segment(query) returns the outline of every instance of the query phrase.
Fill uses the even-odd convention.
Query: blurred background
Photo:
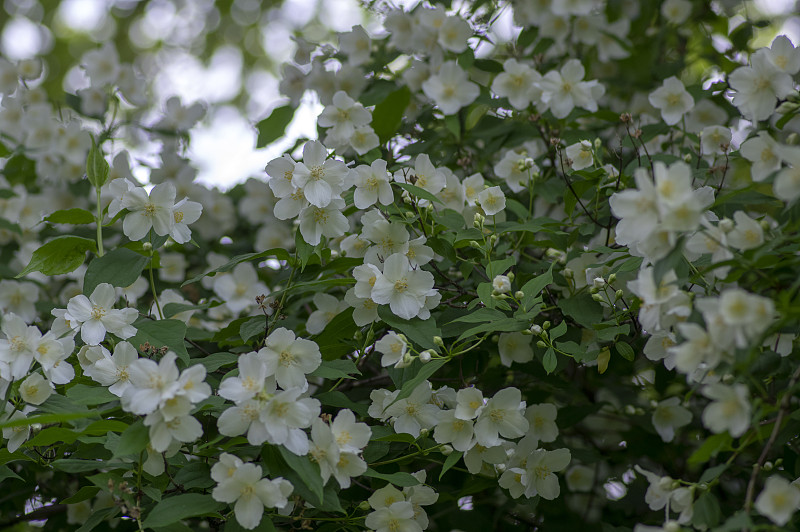
[[[381,36],[380,13],[392,6],[412,7],[420,0],[284,0],[3,0],[0,15],[0,52],[12,61],[35,57],[44,58],[46,75],[36,81],[54,102],[63,102],[65,93],[74,93],[90,84],[79,63],[82,55],[104,43],[114,42],[121,62],[132,62],[150,83],[147,106],[154,118],[171,96],[179,96],[185,105],[202,100],[209,109],[202,122],[190,131],[191,143],[186,156],[197,169],[199,181],[226,189],[251,176],[262,176],[265,163],[293,146],[298,137],[316,138],[315,118],[322,106],[306,93],[285,138],[261,150],[255,150],[256,133],[253,125],[287,100],[278,91],[281,64],[292,59],[302,41],[336,43],[336,35],[360,23],[373,38]],[[763,33],[766,44],[780,31],[797,43],[800,38],[800,6],[793,0],[754,0],[747,4],[754,14],[775,17],[781,25]],[[492,26],[499,41],[514,39],[515,31],[510,16],[501,15]],[[158,145],[133,151],[134,164],[158,165]],[[447,0],[445,4],[458,11],[460,2]],[[136,175],[146,180],[146,171]]]

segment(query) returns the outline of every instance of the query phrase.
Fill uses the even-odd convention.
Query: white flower
[[[677,25],[683,24],[687,20],[691,13],[692,9],[692,5],[690,1],[686,0],[666,0],[661,7],[661,13],[668,22]]]
[[[307,243],[315,246],[320,243],[322,235],[332,239],[343,235],[349,228],[349,223],[346,217],[341,212],[345,207],[344,199],[334,198],[328,203],[326,207],[317,207],[313,205],[304,208],[299,214],[300,220],[300,231],[303,238]]]
[[[19,316],[27,323],[31,323],[36,319],[37,315],[35,305],[39,298],[39,289],[35,284],[28,282],[19,282],[11,280],[2,280],[0,283],[0,309],[4,313],[13,313]]]
[[[469,24],[461,16],[447,16],[439,26],[438,39],[440,46],[446,50],[456,53],[462,53],[467,47],[467,39],[472,36],[472,30]]]
[[[138,318],[138,311],[132,307],[119,310],[113,308],[117,298],[115,288],[107,283],[99,283],[88,299],[85,295],[78,295],[69,300],[64,318],[75,325],[80,325],[81,337],[86,344],[96,345],[103,341],[107,332],[114,334],[120,338],[125,339],[135,335],[137,331],[131,324]]]
[[[347,55],[348,63],[356,66],[365,63],[369,60],[371,51],[371,41],[369,36],[361,25],[354,25],[350,32],[344,32],[339,34],[339,47],[340,51]]]
[[[678,123],[685,113],[691,110],[694,105],[694,99],[686,90],[683,83],[676,76],[671,76],[663,82],[662,86],[651,93],[648,97],[649,103],[661,111],[661,116],[668,125],[674,125]]]
[[[488,447],[499,445],[502,441],[499,436],[506,438],[520,438],[529,430],[529,424],[520,411],[524,406],[519,389],[511,387],[499,391],[488,401],[479,415],[474,428],[477,441],[483,446]]]
[[[560,493],[560,487],[557,478],[554,473],[563,470],[568,466],[571,459],[571,455],[569,449],[560,449],[549,451],[537,448],[527,460],[525,470],[527,474],[529,484],[525,492],[526,497],[532,497],[536,495],[548,500],[552,500],[558,497]]]
[[[265,170],[270,177],[268,183],[275,197],[282,198],[293,193],[296,188],[292,183],[296,163],[290,155],[286,154],[281,157],[274,159],[267,164]]]
[[[425,305],[425,299],[433,290],[434,279],[431,273],[419,269],[411,270],[406,256],[399,253],[394,253],[385,260],[382,274],[375,282],[371,296],[374,301],[379,304],[389,304],[392,312],[403,319],[410,319],[418,315]]]
[[[436,425],[438,418],[439,408],[429,402],[431,398],[431,386],[428,381],[424,381],[414,389],[409,397],[402,399],[387,407],[384,415],[394,418],[394,428],[397,433],[406,433],[418,438],[421,428],[430,428]]]
[[[595,468],[584,465],[578,464],[573,466],[565,473],[564,478],[569,489],[575,492],[589,492],[593,488],[595,479]]]
[[[1,329],[6,338],[0,340],[0,365],[0,378],[10,381],[23,378],[27,374],[35,356],[37,344],[42,336],[38,328],[34,326],[29,326],[18,316],[10,313],[3,316]]]
[[[752,163],[751,170],[752,179],[757,182],[763,181],[772,173],[780,169],[781,165],[781,157],[779,153],[779,144],[765,131],[759,131],[757,137],[752,137],[747,140],[741,145],[740,152],[742,156]]]
[[[398,501],[387,507],[382,507],[367,515],[365,521],[365,525],[376,532],[422,532],[422,528],[414,519],[414,510],[410,502],[404,501]]]
[[[461,108],[467,106],[477,98],[480,92],[478,85],[469,81],[466,73],[453,61],[447,61],[440,68],[438,72],[422,83],[422,90],[428,98],[432,99],[445,115],[451,115],[457,112]]]
[[[781,146],[779,149],[779,154],[781,158],[790,164],[790,167],[782,169],[776,177],[773,186],[774,193],[780,199],[788,203],[792,202],[800,196],[800,149],[794,146]]]
[[[196,222],[200,217],[202,213],[202,205],[184,198],[172,207],[173,224],[169,231],[170,237],[176,242],[182,244],[191,241],[191,231],[187,225]]]
[[[566,155],[570,162],[572,169],[575,171],[590,167],[594,164],[593,151],[593,147],[591,142],[587,140],[583,140],[569,146],[565,149]]]
[[[510,367],[513,362],[520,363],[526,363],[533,360],[534,354],[531,341],[532,337],[524,335],[520,332],[500,333],[498,348],[502,366]]]
[[[733,103],[748,120],[757,121],[769,118],[774,111],[777,99],[786,97],[793,89],[792,79],[787,73],[780,70],[769,60],[767,49],[762,49],[751,55],[751,65],[738,68],[729,75],[729,83],[731,88],[736,91],[733,97]]]
[[[220,383],[219,390],[219,395],[238,404],[246,400],[254,398],[258,394],[265,388],[265,381],[269,374],[265,361],[255,351],[239,356],[238,363],[239,375],[235,377],[227,377]]]
[[[775,67],[789,75],[794,75],[800,72],[800,48],[795,47],[786,35],[778,35],[773,41],[770,47],[767,51],[767,56],[770,61]]]
[[[653,413],[652,420],[654,427],[664,442],[671,442],[675,434],[675,429],[689,424],[692,418],[691,412],[687,409],[680,405],[680,399],[677,397],[672,397],[658,403]]]
[[[394,199],[393,193],[389,179],[390,175],[386,169],[387,162],[381,159],[377,159],[370,166],[362,165],[356,168],[352,174],[354,178],[356,189],[354,193],[354,203],[357,208],[361,209],[365,209],[373,205],[378,202],[383,205],[388,205],[392,203]]]
[[[458,419],[469,420],[473,419],[478,416],[480,410],[484,405],[484,400],[483,395],[480,389],[473,387],[460,389],[456,394],[456,402],[455,415]]]
[[[394,331],[390,331],[375,343],[375,350],[383,355],[381,359],[381,365],[385,367],[394,365],[401,361],[407,350],[408,346],[404,338],[399,336]]]
[[[379,305],[370,298],[361,298],[355,295],[354,289],[350,288],[345,294],[344,300],[346,304],[353,308],[353,321],[360,327],[378,321],[379,317],[377,310]]]
[[[495,291],[502,294],[511,291],[511,282],[508,276],[504,275],[496,275],[492,281],[492,286]]]
[[[555,422],[557,415],[557,410],[556,406],[550,403],[543,403],[528,406],[525,413],[525,417],[529,422],[529,427],[528,435],[535,437],[538,441],[549,442],[555,441],[558,434],[558,428]]]
[[[307,332],[311,334],[320,334],[330,322],[341,312],[348,308],[347,302],[338,300],[335,296],[319,292],[313,298],[314,305],[318,308],[310,314],[306,326]]]
[[[486,215],[489,216],[494,215],[506,208],[506,198],[499,186],[495,186],[484,189],[477,196],[477,202],[481,207]]]
[[[576,107],[581,107],[594,113],[598,109],[596,101],[605,91],[604,87],[594,80],[587,82],[583,81],[585,70],[579,60],[572,59],[567,61],[560,71],[553,70],[547,73],[538,83],[542,91],[541,101],[548,105],[551,112],[558,119],[564,118]]]
[[[237,522],[246,529],[250,530],[256,528],[261,521],[265,508],[280,508],[288,505],[288,496],[293,492],[293,487],[290,482],[280,477],[272,480],[262,477],[262,470],[260,466],[250,463],[244,463],[237,466],[233,473],[219,482],[212,492],[214,500],[227,503],[235,503],[234,510]]]
[[[170,350],[158,363],[150,359],[140,358],[128,365],[128,376],[131,386],[127,388],[121,398],[121,402],[124,410],[139,415],[148,414],[165,405],[166,401],[175,397],[179,391],[179,386],[178,382],[179,372],[175,362],[177,355]]]
[[[322,360],[318,345],[312,341],[296,337],[294,333],[285,328],[281,327],[272,332],[265,340],[265,347],[258,351],[258,355],[265,363],[269,374],[274,374],[278,385],[286,389],[294,387],[304,388],[307,384],[305,375],[318,368]]]
[[[434,440],[438,443],[449,443],[457,451],[466,452],[472,446],[473,440],[473,423],[471,420],[457,419],[455,410],[445,410],[439,412],[439,419],[434,432]]]
[[[189,414],[193,406],[189,401],[170,399],[166,405],[172,407],[168,414],[161,410],[157,410],[148,414],[144,420],[144,425],[149,427],[150,446],[157,452],[164,452],[176,441],[185,443],[193,441],[201,437],[203,432],[201,423]]]
[[[309,448],[307,434],[301,429],[311,426],[313,420],[320,414],[320,402],[314,398],[299,397],[302,392],[300,388],[293,388],[286,391],[276,393],[263,407],[259,413],[259,420],[266,433],[266,440],[273,444],[282,445],[295,454],[304,455],[308,453]]]
[[[335,469],[340,457],[341,452],[329,425],[319,418],[312,420],[311,431],[311,441],[309,447],[309,451],[310,459],[316,463],[320,469],[320,473],[323,483],[326,483]]]
[[[45,401],[53,392],[53,387],[40,373],[33,373],[20,383],[19,391],[20,397],[27,403],[35,405],[39,405]]]
[[[302,189],[305,197],[314,207],[323,208],[329,205],[342,192],[347,169],[343,161],[332,159],[327,159],[327,148],[318,141],[308,141],[305,145],[303,151],[303,162],[296,163],[291,184]]]
[[[336,443],[341,451],[347,453],[358,453],[368,444],[371,434],[371,429],[367,424],[356,422],[354,413],[347,409],[341,409],[331,423],[330,427]]]
[[[250,262],[242,262],[235,267],[230,274],[216,277],[213,281],[213,291],[235,315],[248,310],[256,305],[255,297],[259,295],[267,295],[271,293],[264,283],[259,280],[255,267]]]
[[[715,154],[722,155],[728,152],[730,149],[732,134],[730,128],[717,125],[712,125],[704,128],[701,133],[701,145],[703,154]]]
[[[160,262],[161,268],[158,270],[159,278],[164,281],[171,282],[182,282],[186,277],[185,272],[188,264],[184,255],[180,253],[162,253],[160,256]]]
[[[149,196],[143,187],[137,187],[124,193],[122,200],[122,207],[129,210],[123,221],[123,232],[130,240],[135,241],[143,239],[152,228],[157,235],[164,236],[169,234],[175,223],[174,211],[176,191],[174,185],[168,181],[157,185],[151,190]]]
[[[31,424],[18,426],[8,427],[2,428],[2,437],[7,440],[7,446],[8,452],[13,453],[30,437]],[[34,409],[28,405],[21,410],[16,410],[11,413],[13,408],[10,404],[7,404],[5,414],[0,415],[0,421],[4,422],[25,419],[29,413]]]
[[[730,245],[742,251],[753,249],[764,243],[764,239],[763,230],[760,223],[749,217],[744,211],[736,211],[734,214],[735,226],[731,231],[727,233],[727,240]]]
[[[514,59],[508,59],[503,64],[504,72],[497,75],[491,86],[491,91],[501,97],[507,97],[512,106],[519,110],[526,109],[531,102],[535,102],[541,95],[541,91],[536,84],[542,77],[538,72],[529,66]]]
[[[761,514],[767,517],[777,525],[782,527],[787,524],[800,505],[800,489],[782,477],[777,475],[773,475],[768,478],[765,483],[764,488],[755,501],[755,508]]]
[[[702,391],[703,395],[713,400],[704,410],[702,416],[703,424],[714,433],[720,433],[728,431],[732,437],[738,437],[745,433],[749,427],[750,423],[751,407],[748,396],[748,388],[742,384],[737,384],[730,386],[717,383],[705,386]]]
[[[350,98],[344,91],[339,91],[334,94],[332,104],[326,107],[320,115],[318,119],[318,123],[321,127],[332,128],[329,134],[338,139],[347,139],[352,136],[356,128],[369,124],[372,119],[371,113],[365,109],[363,105]],[[307,159],[304,151],[304,161]],[[310,164],[319,164],[312,161]]]
[[[105,356],[93,364],[93,368],[91,376],[94,380],[105,386],[109,386],[109,391],[120,398],[131,385],[129,371],[129,366],[139,358],[138,353],[134,347],[129,342],[121,341],[116,345],[112,356]]]
[[[120,69],[119,56],[113,42],[106,42],[101,48],[88,51],[81,57],[81,66],[85,69],[87,74],[91,80],[92,86],[97,87],[115,83],[118,77]]]

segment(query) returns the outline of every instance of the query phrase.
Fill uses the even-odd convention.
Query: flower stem
[[[96,187],[97,207],[97,215],[96,219],[97,231],[97,237],[98,257],[102,257],[104,254],[103,242],[102,233],[102,216],[101,195],[101,191],[100,187]]]

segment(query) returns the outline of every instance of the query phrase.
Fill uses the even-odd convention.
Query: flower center
[[[103,308],[96,305],[92,307],[91,315],[91,319],[97,320],[101,320],[104,316],[106,314],[106,310]]]
[[[184,213],[180,211],[176,211],[178,212],[174,212],[174,219],[175,223],[181,223],[184,217]]]
[[[318,166],[313,166],[310,170],[310,175],[311,179],[317,181],[325,177],[325,172],[322,166],[316,165]]]

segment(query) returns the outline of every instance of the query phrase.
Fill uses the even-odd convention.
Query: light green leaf
[[[110,167],[105,158],[103,153],[92,136],[92,146],[89,151],[87,159],[86,171],[89,182],[96,188],[102,187],[108,179]]]
[[[549,347],[545,353],[543,357],[543,367],[548,374],[552,373],[555,369],[557,365],[557,358],[555,353],[552,347]]]
[[[78,208],[70,208],[72,209],[59,210],[54,212],[45,218],[43,220],[52,223],[58,223],[80,225],[94,223],[95,221],[95,216],[90,212],[86,210]]]
[[[34,252],[30,262],[26,267],[16,278],[20,278],[31,272],[38,271],[48,276],[70,273],[76,269],[84,263],[87,251],[96,252],[96,241],[85,238],[72,236],[58,236],[40,247]]]

